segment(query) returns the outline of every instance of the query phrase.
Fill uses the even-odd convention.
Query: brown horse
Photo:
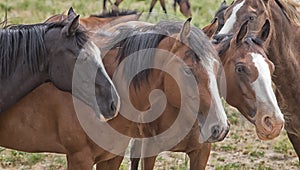
[[[274,70],[274,67],[272,63],[267,57],[262,46],[267,37],[270,28],[266,26],[262,28],[258,36],[247,35],[247,21],[234,36],[230,35],[219,37],[218,41],[214,41],[215,47],[219,53],[220,58],[222,62],[226,76],[227,90],[227,96],[226,100],[230,103],[239,102],[239,109],[244,108],[246,109],[251,108],[247,112],[252,114],[251,107],[257,105],[262,111],[252,117],[245,115],[251,122],[255,122],[258,136],[263,139],[272,139],[280,134],[284,123],[283,116],[280,111],[274,94],[272,90],[271,80],[271,76]],[[199,159],[191,159],[190,164],[190,169],[205,169],[206,164],[209,157],[210,149],[210,144],[200,144],[195,140],[195,136],[191,135],[184,144],[181,149],[174,148],[169,151],[182,151],[188,153],[192,150],[196,151],[194,157]],[[141,164],[147,169],[152,166],[152,170],[156,159],[145,158]],[[135,141],[132,153],[133,152],[140,152],[141,144]],[[138,169],[138,159],[132,159],[132,169]],[[264,87],[264,90],[259,90],[254,87],[258,84]],[[259,92],[266,94],[264,98],[260,98]],[[266,75],[261,74],[260,70],[267,70]],[[218,26],[211,26],[215,31]]]
[[[0,29],[0,98],[0,113],[6,110],[28,93],[38,86],[47,81],[53,82],[55,86],[62,90],[70,92],[92,107],[100,118],[110,119],[116,116],[119,104],[119,97],[111,81],[106,72],[100,59],[100,52],[93,42],[90,41],[87,36],[79,26],[78,22],[79,16],[75,15],[71,17],[65,22],[50,23],[45,23],[29,25],[16,25],[4,29]],[[84,65],[88,67],[80,70],[80,74],[77,74],[79,67]],[[74,86],[74,81],[81,81]],[[86,87],[93,87],[94,91]],[[101,106],[100,111],[97,105]]]
[[[27,152],[48,152],[66,154],[68,162],[68,170],[74,170],[91,169],[96,162],[108,160],[117,156],[100,147],[89,137],[81,126],[78,116],[81,116],[81,122],[83,118],[95,127],[97,133],[99,128],[99,122],[92,109],[85,104],[74,98],[74,101],[79,109],[74,110],[73,99],[71,94],[58,90],[52,83],[46,83],[38,87],[12,107],[4,112],[0,116],[0,145],[4,147]],[[120,146],[126,148],[129,141],[115,141],[112,147]],[[122,118],[119,114],[117,117],[109,121],[112,124],[118,124]],[[77,113],[83,113],[81,115]]]
[[[268,49],[268,58],[273,62],[276,67],[273,79],[274,82],[277,87],[277,91],[276,95],[279,100],[280,106],[284,108],[284,116],[286,121],[285,128],[287,131],[288,136],[293,145],[299,158],[300,156],[300,127],[299,123],[300,117],[300,110],[297,106],[300,102],[300,80],[299,75],[300,69],[299,62],[300,50],[299,46],[300,42],[300,34],[299,23],[300,13],[299,11],[300,3],[290,0],[237,0],[229,7],[225,13],[225,24],[219,33],[231,33],[235,31],[239,25],[246,20],[250,20],[249,25],[249,30],[254,31],[258,30],[265,21],[269,19],[271,28],[270,32],[270,36],[264,46]]]
[[[169,143],[166,141],[174,141],[169,139],[165,139],[161,143],[159,139],[150,141],[147,137],[159,134],[163,131],[170,126],[170,122],[166,120],[174,121],[177,110],[176,107],[178,99],[174,101],[170,99],[170,105],[176,108],[171,109],[173,113],[164,112],[163,115],[154,121],[149,123],[139,124],[137,126],[135,134],[133,134],[133,137],[140,137],[140,133],[145,138],[146,136],[146,140],[135,138],[144,144],[144,149],[142,155],[136,152],[135,157],[147,157],[152,160],[155,160],[156,155],[160,152],[164,150],[164,144]],[[157,88],[161,89],[170,83],[175,84],[174,80],[170,79],[164,81],[165,83],[161,85],[161,78],[157,79],[152,76],[148,78],[148,82],[158,82],[153,86],[147,85],[147,83],[133,85],[133,89],[130,98],[133,102],[134,106],[140,110],[148,110],[151,106],[147,99],[150,92],[153,88]],[[172,148],[179,151],[186,149],[191,159],[196,161],[198,158],[198,150],[194,150],[194,148],[189,148],[188,144],[191,144],[189,139],[192,137],[194,138],[193,142],[199,143],[199,138],[201,138],[201,132],[203,131],[203,127],[199,127],[196,121],[192,128],[186,133],[188,133],[184,138],[180,140],[178,144]],[[116,37],[121,39],[125,37],[118,37],[119,34],[125,36],[136,32],[144,32],[149,29],[153,34],[152,25],[140,26],[139,23],[133,22],[122,24],[122,29]],[[194,76],[198,76],[203,75],[198,71],[206,69],[197,69],[198,67],[202,67],[197,59],[193,59],[193,56],[188,55],[187,51],[186,54],[181,54],[177,56],[185,56],[184,62],[193,62],[189,64],[192,70],[193,70]],[[138,42],[150,40],[153,35],[143,33],[142,36],[134,37],[121,41],[120,45],[130,42],[138,41]],[[113,67],[118,64],[118,60],[114,57],[109,57],[105,56],[104,61],[107,71],[113,73],[114,69],[109,67]],[[164,24],[158,28],[162,30],[177,30],[179,33],[178,23],[160,23]],[[122,157],[116,157],[116,159],[110,161],[110,163],[101,163],[97,164],[97,168],[109,167],[118,163],[122,161]],[[165,38],[158,44],[165,45],[171,42],[173,42],[171,46],[163,47],[159,47],[170,49],[176,47],[176,40],[172,38]],[[204,90],[203,88],[201,93],[205,96],[200,97],[203,103],[200,107],[200,109],[205,105],[210,105],[210,102],[205,102],[207,96],[203,94]],[[165,93],[173,96],[177,96],[176,91],[170,90],[170,91],[165,88]],[[147,77],[145,72],[142,77],[137,77],[137,80],[134,79],[133,82],[138,83],[139,79]],[[114,51],[109,51],[109,56],[115,56],[116,52]],[[220,134],[220,130],[212,130],[214,135]],[[197,32],[197,34],[190,34],[194,36],[197,35],[204,36],[202,32]],[[203,46],[198,46],[200,43],[195,43],[198,47],[193,47],[203,50]],[[116,46],[120,49],[128,49],[129,47],[125,48],[124,46]],[[174,62],[171,68],[180,68],[180,66],[176,66]],[[146,165],[145,169],[151,169],[152,164],[150,165]],[[206,44],[210,46],[206,38],[202,44]],[[153,73],[154,75],[159,74],[163,74],[154,70]],[[204,144],[203,147],[210,147],[210,144]],[[136,47],[140,48],[145,43],[141,43],[141,45]],[[133,47],[131,47],[133,51],[138,51]],[[200,84],[203,80],[201,82],[201,77],[198,77]],[[123,32],[122,32],[127,25],[128,28]],[[159,61],[159,63],[166,63],[163,61]],[[126,51],[128,56],[131,53]],[[117,41],[119,40],[114,39],[113,42]],[[122,72],[131,72],[125,70]],[[143,92],[141,86],[143,89],[147,89],[147,91],[143,90]],[[151,39],[153,42],[156,38]],[[131,66],[139,65],[138,63]],[[205,109],[202,113],[206,113]],[[222,137],[217,140],[220,140],[224,137]],[[183,33],[186,31],[179,31]],[[201,122],[201,115],[199,118]],[[140,61],[138,58],[136,61]],[[179,37],[177,36],[171,36],[174,37]],[[203,108],[204,110],[207,106]],[[139,54],[143,56],[143,54]],[[122,57],[123,55],[119,56]],[[157,26],[155,28],[157,29]],[[126,101],[123,102],[126,103]],[[199,130],[202,129],[202,131]]]
[[[176,11],[176,5],[178,4],[180,11],[183,15],[187,17],[191,17],[192,16],[191,7],[189,0],[174,0],[173,7],[174,11]],[[119,4],[124,0],[116,0],[112,7],[112,10],[115,11],[119,11]],[[165,0],[159,0],[161,6],[165,14],[167,14],[166,6],[165,4]],[[151,14],[154,7],[157,1],[158,0],[152,0],[150,6],[149,10],[149,14]],[[106,3],[107,0],[103,0],[103,10],[105,14],[107,10]],[[109,0],[109,1],[111,4],[113,3]]]
[[[103,26],[107,27],[111,27],[120,23],[129,21],[133,21],[138,20],[141,15],[137,13],[137,11],[124,10],[120,12],[112,11],[99,15],[92,15],[88,17],[84,18],[80,18],[79,22],[87,31],[91,32],[99,30]],[[44,22],[48,23],[62,21],[66,19],[68,15],[62,14],[57,14],[55,15],[50,17]],[[68,13],[72,15],[76,15],[72,7],[71,7],[68,12]]]

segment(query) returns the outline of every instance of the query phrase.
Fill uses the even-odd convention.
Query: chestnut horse
[[[108,12],[110,13],[106,13],[99,15],[92,15],[88,17],[82,18],[80,18],[79,22],[87,31],[92,32],[96,31],[102,27],[104,26],[109,27],[111,27],[120,23],[129,21],[133,21],[138,20],[141,15],[137,13],[137,11],[124,10],[120,12],[112,11]],[[68,15],[62,14],[57,14],[55,15],[50,17],[44,22],[48,23],[62,21],[66,19]],[[72,15],[76,15],[72,7],[68,10],[68,13]]]
[[[94,109],[98,116],[105,119],[111,119],[117,115],[119,104],[119,97],[111,80],[108,76],[103,66],[100,56],[99,50],[94,43],[90,41],[85,33],[78,26],[79,16],[74,16],[69,18],[67,22],[53,23],[46,23],[30,25],[16,25],[4,29],[0,29],[0,97],[0,113],[12,106],[24,96],[41,84],[47,81],[53,82],[55,86],[62,90],[67,91],[72,93]],[[80,74],[77,74],[78,66],[82,66],[81,61],[85,61],[84,65],[95,70],[85,69],[80,70]],[[93,85],[94,91],[87,89],[87,85]],[[79,81],[82,83],[74,85],[71,81]],[[99,111],[98,105],[101,106]],[[76,80],[74,78],[76,73]]]
[[[190,29],[189,22],[185,23],[183,27],[177,22],[167,22],[148,27],[150,30],[148,40],[141,36],[142,40],[151,43],[157,38],[153,39],[152,38],[161,34],[153,34],[155,31],[166,34],[171,36],[162,35],[154,45],[160,49],[164,49],[170,51],[184,60],[178,60],[176,56],[161,55],[164,51],[155,50],[154,63],[162,64],[166,66],[165,71],[169,71],[170,75],[156,69],[146,73],[148,82],[142,76],[138,83],[138,88],[130,84],[130,98],[135,99],[134,104],[141,110],[148,110],[150,107],[156,110],[158,102],[154,102],[152,107],[149,101],[144,99],[154,88],[158,88],[164,91],[168,102],[163,115],[159,117],[159,121],[155,121],[150,123],[141,123],[137,124],[128,120],[121,113],[115,118],[109,121],[110,125],[127,136],[129,138],[114,138],[110,143],[109,148],[111,149],[117,146],[124,148],[117,151],[124,151],[128,144],[130,137],[136,137],[156,134],[156,126],[163,130],[167,129],[173,123],[177,116],[186,121],[178,127],[181,132],[185,126],[194,128],[199,135],[197,141],[201,141],[207,140],[212,142],[222,140],[228,132],[227,120],[218,95],[214,70],[218,65],[218,61],[214,58],[216,55],[204,35],[195,28]],[[95,144],[93,138],[86,133],[85,124],[82,124],[81,119],[86,119],[89,125],[95,125],[99,124],[95,116],[89,108],[79,101],[78,107],[83,115],[77,114],[74,109],[71,95],[58,90],[53,86],[49,84],[45,84],[26,97],[15,106],[6,112],[1,119],[1,134],[4,138],[2,145],[10,148],[32,152],[55,152],[67,154],[68,162],[68,169],[91,169],[92,165],[99,161],[98,168],[105,169],[118,169],[122,160],[122,156],[117,156],[117,152],[107,151]],[[184,103],[189,106],[187,111],[178,116],[179,111],[178,100],[181,100],[176,87],[183,85],[189,90],[187,96],[183,95],[184,99],[189,99]],[[111,61],[119,63],[119,59],[116,55],[108,58],[104,58],[105,67],[114,66]],[[198,47],[192,46],[193,51],[178,40],[188,43],[201,44],[204,46]],[[11,127],[11,123],[16,124],[21,124],[20,129],[11,129],[7,132],[4,128]],[[31,118],[20,116],[9,116],[26,112]],[[192,106],[200,106],[196,103],[192,102],[190,98],[195,101],[201,101],[200,110]],[[195,75],[196,78],[194,86],[190,85],[188,80],[193,80]],[[195,96],[199,92],[194,91],[194,87],[199,87],[201,94]],[[209,131],[201,130],[201,138],[198,124]],[[113,157],[115,158],[108,162],[99,162],[108,160]],[[123,84],[119,84],[118,89],[122,89]],[[76,115],[81,118],[76,122]],[[41,100],[47,96],[47,101]],[[106,129],[97,128],[103,132]],[[124,40],[131,41],[130,37]],[[197,116],[200,120],[195,122]],[[204,125],[205,117],[208,117]],[[191,107],[187,104],[193,103]],[[128,30],[131,33],[133,28]],[[132,66],[139,66],[134,63]],[[114,71],[109,73],[112,76]],[[110,163],[117,160],[117,163]],[[117,34],[116,38],[121,38]],[[177,127],[174,132],[178,132]],[[107,134],[106,138],[111,137]],[[176,78],[177,82],[173,79]]]
[[[300,68],[299,64],[300,58],[300,50],[299,46],[300,42],[300,31],[299,26],[300,14],[299,10],[300,6],[299,2],[290,0],[237,0],[229,7],[225,13],[225,24],[220,33],[234,33],[240,25],[246,20],[250,20],[249,25],[249,30],[253,31],[257,31],[266,20],[270,20],[270,36],[264,46],[268,49],[268,58],[273,62],[276,67],[273,79],[274,82],[277,87],[276,95],[279,101],[280,106],[284,108],[284,116],[286,121],[285,128],[289,138],[299,158],[300,156],[300,126],[299,122],[300,118],[300,109],[296,106],[300,104],[300,76],[299,78]]]
[[[174,87],[175,82],[166,75],[160,75],[165,74],[156,69],[152,71],[154,75],[159,75],[166,78],[163,83],[152,75],[147,78],[147,72],[143,72],[133,80],[132,87],[133,89],[130,98],[134,106],[140,110],[148,110],[151,105],[147,99],[150,93],[150,91],[156,88],[163,89],[167,96],[168,102],[170,99],[170,103],[169,107],[173,107],[171,115],[165,111],[162,115],[152,122],[137,125],[136,133],[132,136],[138,141],[143,143],[143,152],[141,155],[138,151],[134,153],[133,157],[145,157],[154,161],[158,153],[165,150],[169,150],[172,148],[179,151],[186,150],[192,160],[198,160],[198,150],[194,150],[194,148],[188,148],[191,143],[189,139],[191,138],[195,139],[191,142],[202,143],[204,140],[198,140],[204,137],[202,133],[206,128],[201,125],[203,114],[207,113],[208,109],[212,103],[208,99],[206,94],[210,91],[205,92],[204,84],[207,84],[207,79],[203,81],[204,70],[206,70],[200,62],[204,60],[197,58],[201,56],[191,53],[188,48],[187,51],[181,54],[176,54],[180,57],[188,64],[190,68],[185,70],[189,74],[193,74],[198,80],[198,86],[202,95],[200,95],[200,110],[198,122],[193,123],[191,129],[187,129],[186,134],[183,138],[176,139],[179,143],[168,149],[163,145],[174,141],[166,138],[162,142],[159,138],[152,140],[148,140],[149,137],[154,136],[161,133],[171,125],[171,124],[165,120],[172,120],[173,123],[176,118],[179,111],[176,108],[180,99],[173,100],[168,98],[168,95],[174,96],[178,96],[175,89],[171,90],[164,87],[167,85]],[[116,46],[116,50],[121,49],[119,52],[125,53],[126,55],[118,53],[117,58],[111,57],[116,55],[116,51],[109,51],[107,56],[104,57],[103,61],[109,73],[113,73],[109,67],[113,67],[118,64],[118,57],[122,58],[131,54],[132,52],[122,49],[130,49],[134,52],[139,50],[135,48],[144,48],[145,43],[149,43],[158,39],[151,36],[162,36],[162,39],[158,46],[160,48],[164,48],[171,49],[178,46],[184,45],[173,38],[165,37],[161,35],[163,31],[169,29],[178,32],[180,28],[178,23],[166,22],[162,22],[154,27],[152,25],[141,22],[129,22],[123,24],[117,32],[119,32],[112,41],[115,42],[122,41]],[[183,29],[189,29],[188,23],[186,22],[183,27],[181,34],[185,32],[186,36],[171,36],[174,37],[179,37],[182,42],[189,42],[193,49],[204,50],[203,45],[209,49],[212,56],[217,57],[210,43],[203,33],[195,28],[191,28],[191,33],[189,33]],[[209,132],[212,135],[208,141],[211,142],[222,140],[228,131],[228,127],[222,128],[215,126],[210,126]],[[97,167],[108,167],[111,165],[120,164],[123,158],[119,157],[116,157],[116,159],[109,162],[97,164]],[[140,79],[148,80],[148,82],[156,82],[154,86],[146,85],[149,83],[143,83],[139,84]],[[192,36],[204,38],[201,43],[191,43],[197,40],[193,40]],[[182,67],[173,63],[169,66],[176,70]],[[140,46],[131,47],[133,42],[139,42]],[[159,29],[158,35],[152,35],[155,29]],[[151,165],[146,165],[145,169],[152,169]],[[216,112],[210,112],[207,116],[212,116]],[[140,56],[146,56],[150,54],[141,53]],[[123,73],[132,72],[129,70],[123,70]],[[133,67],[140,64],[139,63],[130,65]],[[181,134],[179,127],[176,133]],[[164,61],[159,61],[159,63],[167,63]],[[141,59],[135,59],[136,63]],[[116,83],[118,89],[120,83]],[[186,39],[189,35],[191,40]],[[172,42],[171,46],[166,44]],[[142,91],[142,89],[147,89],[147,91]],[[205,144],[202,146],[211,146]],[[167,45],[166,47],[162,46],[159,45]],[[116,31],[114,27],[112,31]],[[224,126],[227,126],[226,121]],[[129,38],[124,38],[128,36]]]
[[[227,101],[232,104],[232,101],[238,101],[241,103],[239,109],[244,108],[244,112],[251,113],[251,107],[256,105],[261,108],[265,108],[268,110],[263,110],[253,117],[245,116],[252,121],[256,122],[256,128],[258,136],[263,139],[272,139],[279,135],[283,127],[284,120],[276,100],[275,95],[272,90],[271,77],[274,70],[274,67],[271,61],[267,58],[262,45],[268,36],[269,28],[266,26],[262,28],[258,36],[248,35],[247,32],[247,21],[234,36],[230,35],[224,35],[216,40],[214,41],[215,47],[223,64],[224,70],[226,75],[227,91]],[[193,149],[198,150],[198,155],[194,156],[199,159],[191,159],[190,164],[190,169],[205,169],[206,164],[209,157],[210,149],[210,144],[200,144],[191,136],[184,152],[188,153],[188,150]],[[149,165],[154,166],[155,160],[148,159],[144,159],[143,166],[147,167],[151,169]],[[133,170],[138,168],[138,159],[132,159],[131,169]],[[135,141],[132,153],[138,149],[136,148],[141,148],[141,144]],[[255,88],[258,84],[264,87],[263,91]],[[268,94],[263,98],[258,94],[262,92]],[[258,72],[262,70],[269,70],[264,75]],[[216,32],[217,26],[212,25],[211,26]],[[263,100],[265,99],[269,99],[269,96],[273,101],[269,103],[270,100]],[[179,150],[173,149],[169,151],[181,151]],[[257,121],[255,120],[264,120],[262,121]]]

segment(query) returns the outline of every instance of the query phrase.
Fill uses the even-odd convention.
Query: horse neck
[[[24,71],[24,69],[21,69],[17,68],[16,73],[12,74],[10,78],[6,80],[1,80],[0,85],[0,113],[12,106],[31,91],[40,85],[47,80],[47,74],[45,73],[31,73],[28,71]],[[17,71],[20,70],[22,71]]]
[[[272,18],[270,19],[273,21],[272,29],[273,31],[271,32],[272,36],[269,43],[269,54],[268,56],[273,63],[274,63],[276,67],[275,71],[275,75],[273,79],[276,85],[283,94],[282,95],[285,100],[288,100],[289,106],[297,106],[300,102],[300,80],[299,76],[300,68],[300,51],[299,47],[300,41],[300,33],[299,26],[292,24],[286,17],[276,4],[273,4],[271,11]],[[290,83],[292,79],[293,83]]]

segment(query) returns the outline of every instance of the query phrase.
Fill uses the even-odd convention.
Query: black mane
[[[111,44],[105,48],[110,49],[119,48],[117,59],[119,63],[125,59],[130,55],[135,58],[133,60],[125,60],[124,70],[123,72],[125,76],[133,75],[143,68],[150,68],[153,64],[155,51],[161,40],[174,34],[179,33],[182,27],[182,23],[180,22],[162,21],[155,25],[149,25],[136,28],[125,26],[118,28],[119,33],[112,38],[109,44]],[[191,55],[199,61],[208,62],[209,58],[216,56],[215,52],[212,46],[204,33],[198,28],[193,27],[189,37],[189,46],[196,55]],[[147,81],[152,70],[148,69],[143,71],[136,75],[132,82],[135,87],[141,85],[142,81]]]
[[[47,60],[46,58],[47,52],[44,42],[44,37],[47,31],[53,28],[62,28],[66,24],[60,23],[39,23],[41,24],[23,25],[14,25],[3,28],[5,29],[0,29],[0,45],[1,43],[0,52],[0,79],[7,79],[15,70],[18,64],[24,63],[32,73],[38,72],[40,70],[40,66],[46,64]],[[87,41],[87,37],[84,33],[79,31],[76,35],[76,43],[81,46]]]
[[[103,13],[99,15],[90,15],[91,17],[106,18],[114,17],[123,16],[136,14],[139,13],[135,10],[124,10],[118,11],[110,10],[109,12]]]

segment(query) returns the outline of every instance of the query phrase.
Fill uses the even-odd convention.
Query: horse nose
[[[214,138],[218,138],[221,132],[221,127],[218,125],[216,125],[212,127],[211,130],[211,135],[212,133],[211,137]]]
[[[111,110],[114,114],[116,112],[117,108],[116,104],[113,100],[111,103]]]
[[[227,124],[227,126],[223,127],[219,125],[216,125],[212,126],[211,131],[211,135],[209,139],[206,141],[211,142],[216,142],[221,141],[225,138],[228,133],[230,128],[230,124]]]
[[[257,127],[257,132],[260,139],[265,140],[270,140],[280,135],[281,132],[284,126],[285,121],[284,120],[284,119],[273,116],[272,116],[266,115],[268,116],[264,116],[261,121],[262,123],[262,127],[258,129]],[[258,127],[260,126],[255,125]]]

